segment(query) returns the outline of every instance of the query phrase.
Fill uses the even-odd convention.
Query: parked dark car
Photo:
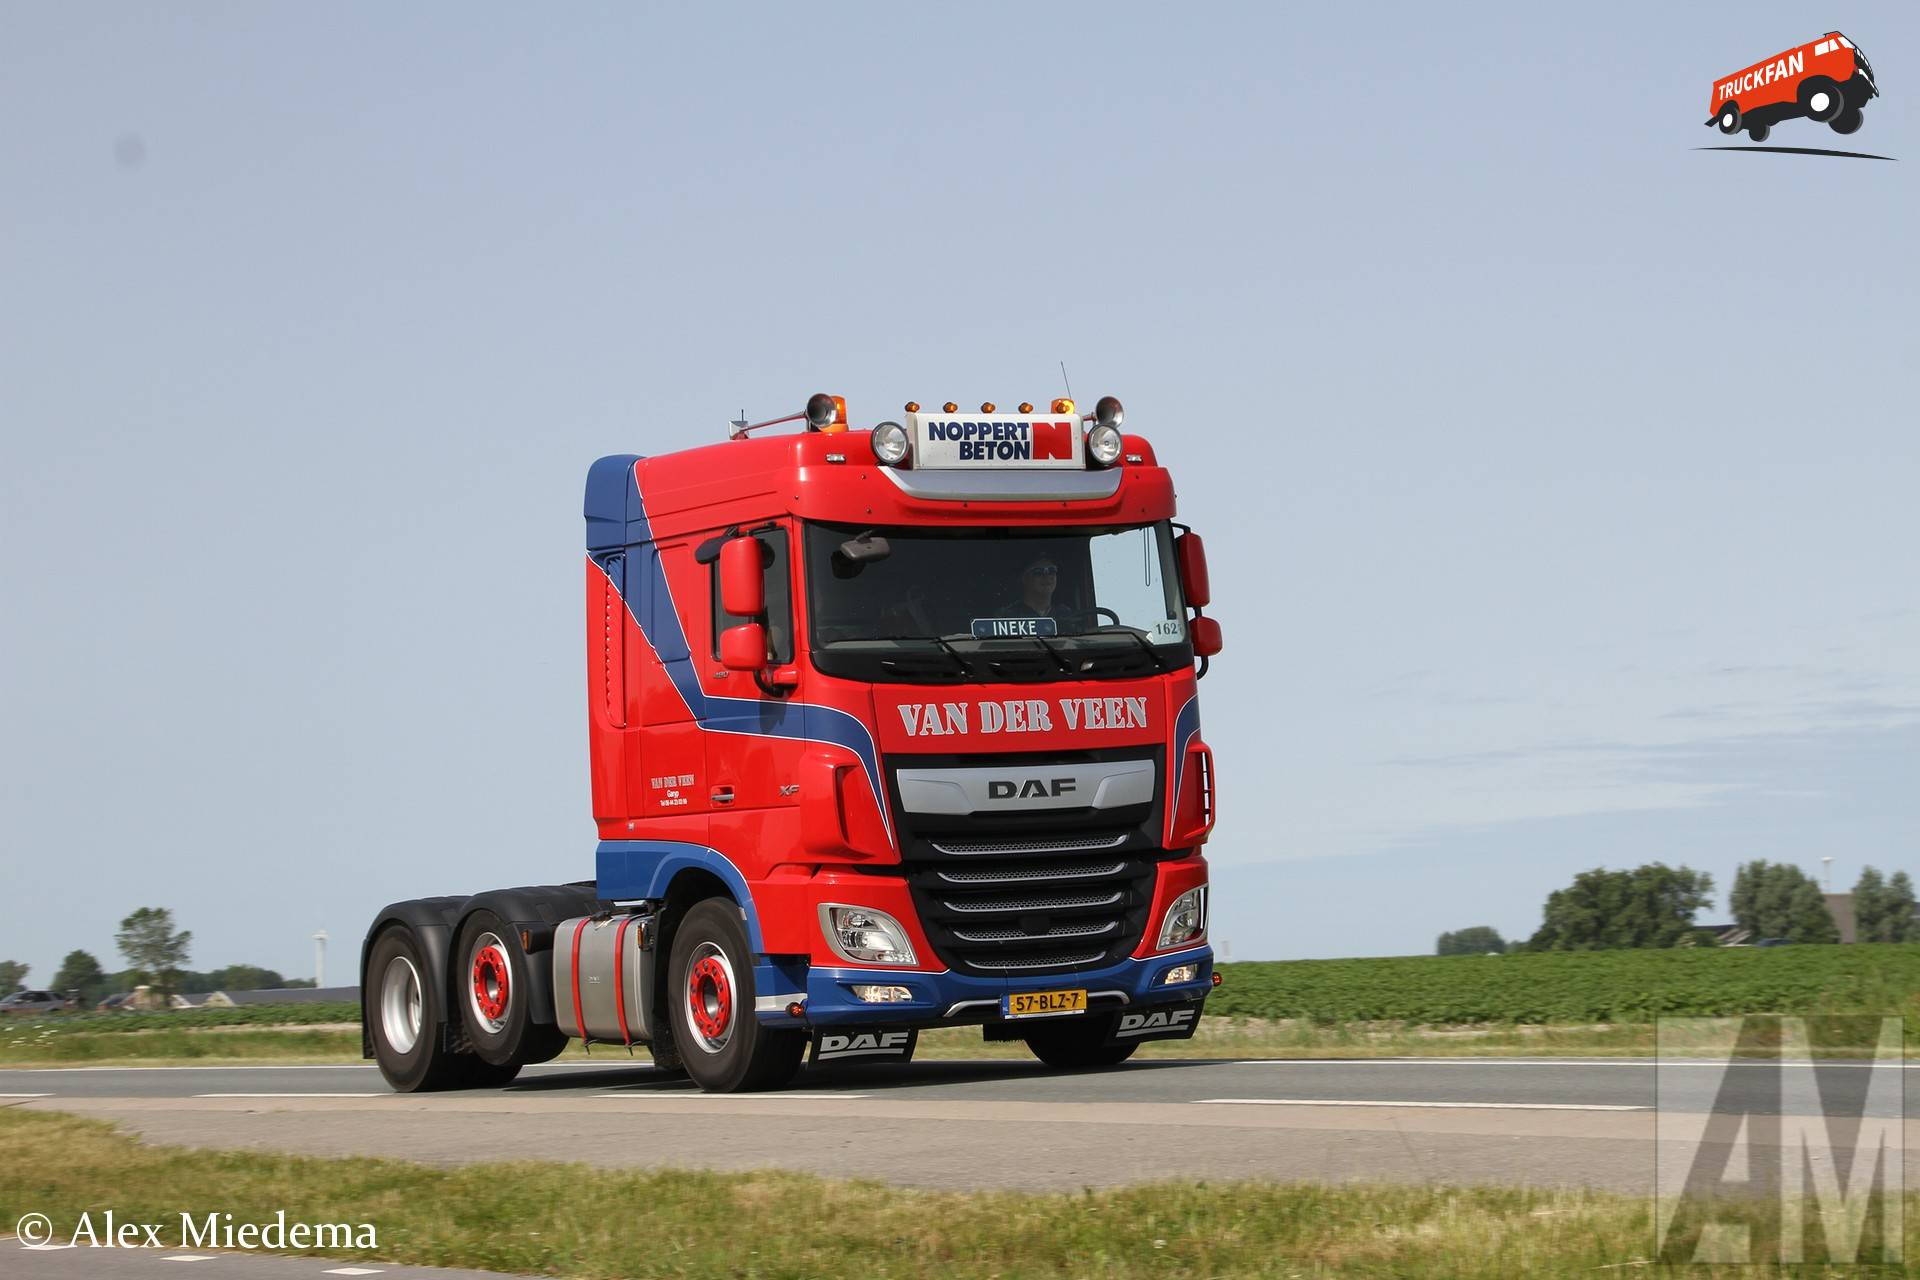
[[[33,1014],[68,1010],[72,1004],[65,996],[49,991],[22,990],[0,1001],[0,1014]]]
[[[95,1006],[96,1010],[109,1012],[131,1009],[132,992],[120,992],[109,995],[103,999]]]

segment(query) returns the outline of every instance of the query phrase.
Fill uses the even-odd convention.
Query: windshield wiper
[[[952,659],[962,673],[977,676],[983,673],[944,637],[933,635],[890,635],[892,636],[862,637],[863,641],[869,640],[896,643],[912,643],[931,644],[938,647],[944,655]]]
[[[1145,653],[1159,671],[1164,672],[1172,669],[1162,656],[1143,636],[1138,630],[1122,625],[1115,627],[1102,627],[1089,634],[1110,635],[1124,635]]]

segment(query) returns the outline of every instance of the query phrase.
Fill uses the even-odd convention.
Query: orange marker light
[[[1051,412],[1058,414],[1073,414],[1076,410],[1075,402],[1069,398],[1059,398],[1052,401]]]
[[[958,407],[956,402],[948,401],[943,406],[943,412],[950,414],[957,412]]]
[[[987,414],[993,414],[996,410],[996,405],[992,402],[983,402],[981,406],[981,412]]]
[[[917,413],[921,410],[918,402],[910,401],[904,405],[904,411],[908,413]]]
[[[1031,414],[1033,411],[1033,405],[1028,402],[1021,402],[1018,407],[1019,413],[1023,415]]]

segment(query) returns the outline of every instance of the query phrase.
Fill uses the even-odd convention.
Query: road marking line
[[[341,1063],[337,1064],[266,1064],[255,1066],[150,1066],[142,1067],[102,1066],[47,1068],[13,1067],[5,1070],[17,1070],[26,1073],[105,1072],[214,1071],[243,1072],[270,1071],[311,1071],[378,1070],[374,1064]]]
[[[28,1099],[43,1098],[53,1096],[49,1093],[36,1093],[9,1092],[0,1094],[0,1098],[19,1099]]]
[[[173,1255],[164,1257],[160,1260],[168,1262],[195,1262],[215,1260],[219,1255]]]
[[[337,1268],[326,1269],[323,1274],[350,1276],[361,1276],[382,1274],[384,1269],[378,1269],[355,1267],[341,1267]]]
[[[1552,1067],[1572,1069],[1603,1067],[1655,1070],[1680,1067],[1701,1068],[1812,1066],[1875,1070],[1884,1069],[1920,1069],[1920,1062],[1883,1062],[1780,1060],[1676,1059],[1665,1061],[1635,1060],[1598,1060],[1586,1061],[1472,1058],[1472,1057],[1440,1059],[1265,1059],[1237,1060],[1226,1065],[1241,1066],[1337,1067],[1388,1066],[1465,1066],[1480,1067],[1503,1066]]]
[[[388,1095],[370,1092],[349,1093],[345,1092],[219,1092],[194,1094],[194,1098],[211,1099],[303,1099],[326,1098],[370,1098]]]
[[[1504,1109],[1594,1111],[1645,1111],[1653,1108],[1639,1105],[1615,1104],[1538,1103],[1322,1099],[1219,1098],[1193,1100],[1196,1105],[1220,1104],[1249,1105],[1416,1108],[1431,1109]]]
[[[657,1092],[629,1092],[625,1093],[601,1093],[587,1096],[595,1098],[614,1099],[637,1099],[670,1098],[689,1100],[742,1100],[741,1095],[732,1095],[678,1092],[667,1093]],[[835,1100],[868,1098],[868,1093],[763,1093],[749,1096],[751,1100],[762,1101],[789,1100]]]

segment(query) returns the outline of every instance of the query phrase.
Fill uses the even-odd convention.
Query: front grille
[[[1080,852],[1115,849],[1127,840],[1125,831],[1091,836],[1059,836],[1030,839],[968,839],[945,837],[928,841],[932,848],[941,853],[964,856],[998,854],[1022,854]]]
[[[1036,864],[1008,865],[992,867],[941,868],[937,873],[939,879],[950,884],[1000,884],[1039,880],[1081,880],[1091,878],[1103,878],[1120,875],[1127,865],[1124,860],[1103,861],[1096,862],[1043,862]]]
[[[1052,953],[1038,953],[981,959],[973,962],[972,967],[979,970],[998,973],[1023,973],[1072,968],[1091,967],[1107,958],[1106,951],[1078,954],[1060,955]]]
[[[938,861],[907,864],[907,876],[917,912],[938,957],[956,971],[1002,975],[1024,972],[1044,973],[1116,963],[1132,952],[1143,931],[1153,887],[1153,862],[1134,856],[1096,860],[1030,855],[1005,861],[970,857],[963,863]]]

